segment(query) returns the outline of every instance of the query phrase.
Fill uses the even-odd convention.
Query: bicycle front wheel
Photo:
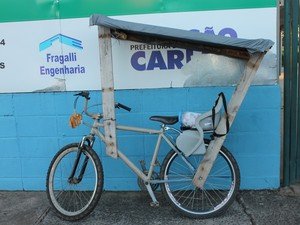
[[[192,180],[200,163],[204,156],[205,155],[198,154],[192,155],[186,158],[172,150],[168,154],[164,160],[161,171],[161,178],[168,181],[162,184],[161,188],[165,197],[170,203],[173,208],[185,216],[192,218],[208,218],[221,215],[231,205],[234,200],[240,185],[240,172],[236,161],[228,150],[223,145],[206,181],[203,189],[199,189],[194,185]],[[208,141],[206,140],[206,146],[208,145]]]
[[[63,219],[73,221],[81,219],[91,213],[97,204],[102,193],[103,185],[103,170],[101,162],[94,150],[87,146],[85,146],[79,150],[77,142],[64,147],[56,154],[51,163],[47,175],[47,182],[46,180],[47,194],[48,198],[56,213]],[[74,175],[72,177],[72,171],[74,171]],[[78,163],[76,163],[76,159],[78,159]],[[76,165],[75,169],[72,168]]]

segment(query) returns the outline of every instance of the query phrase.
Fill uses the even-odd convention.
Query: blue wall
[[[18,94],[0,94],[1,105],[0,110],[0,190],[44,190],[46,173],[51,159],[58,150],[67,143],[80,141],[81,135],[88,133],[88,129],[82,126],[76,129],[71,129],[68,124],[69,117],[73,110],[74,93],[69,92],[65,93],[40,93]],[[280,90],[279,86],[252,86],[249,91],[226,140],[225,145],[233,153],[239,164],[241,172],[241,188],[246,189],[254,189],[275,188],[279,187],[280,181]],[[117,122],[122,124],[158,128],[158,124],[147,119],[152,115],[176,115],[181,111],[196,111],[203,112],[209,110],[212,106],[218,93],[224,91],[228,100],[234,91],[234,87],[210,87],[206,88],[179,88],[148,90],[132,90],[116,91],[116,100],[133,108],[130,113],[121,110],[117,110]],[[104,168],[105,178],[105,190],[134,190],[138,189],[135,175],[121,162],[106,156],[102,144],[98,141],[94,147],[101,157]],[[122,132],[118,140],[119,148],[125,152],[135,163],[142,158],[149,162],[151,151],[154,147],[155,141],[153,136],[143,135],[138,135],[134,133]],[[101,99],[100,92],[91,92],[92,104],[100,103]],[[160,158],[170,149],[163,147]]]

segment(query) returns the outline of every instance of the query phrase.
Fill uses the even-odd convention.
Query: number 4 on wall
[[[0,40],[0,45],[5,45],[5,40],[3,39],[1,40],[0,38],[1,42]]]

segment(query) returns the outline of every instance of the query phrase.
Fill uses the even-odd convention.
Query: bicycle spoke
[[[191,175],[188,175],[180,174],[172,170],[170,172],[174,174],[174,175],[178,175],[179,177],[190,178],[191,178]],[[170,177],[170,173],[169,176],[167,177]]]
[[[185,164],[182,164],[177,161],[175,163],[181,167],[185,169],[187,169],[185,166]]]
[[[219,200],[223,201],[223,198],[221,197],[220,196],[217,192],[217,191],[221,193],[219,190],[216,190],[212,188],[211,190],[212,190],[219,199]]]
[[[192,196],[190,203],[191,201],[192,207],[193,210],[194,206],[195,196],[197,191],[195,190],[193,193],[193,198]]]
[[[185,194],[186,191],[188,190],[184,190],[185,187],[189,187],[191,185],[187,185],[187,186],[180,188],[182,189],[174,190],[175,194],[177,191],[178,193],[174,195],[174,197],[178,196],[183,190]],[[182,194],[181,196],[183,196]]]
[[[184,195],[183,198],[185,198],[185,199],[182,204],[184,204],[189,198],[192,194],[194,192],[191,192],[187,195],[189,196],[184,197]]]
[[[213,209],[214,207],[214,206],[212,202],[211,202],[207,192],[206,190],[203,190],[205,197],[206,195],[206,200],[207,198],[209,202],[212,207]]]

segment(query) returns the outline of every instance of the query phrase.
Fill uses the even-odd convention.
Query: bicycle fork
[[[85,142],[90,147],[92,147],[94,142],[94,137],[92,136],[85,136],[80,143],[78,149],[77,155],[72,168],[71,173],[68,179],[68,182],[71,184],[76,184],[80,183],[82,179],[86,169],[88,162],[89,157],[87,156],[83,153],[83,151]],[[77,177],[78,178],[74,177],[77,170],[78,165],[82,154],[84,154],[85,156],[82,166],[80,170],[79,176]]]

